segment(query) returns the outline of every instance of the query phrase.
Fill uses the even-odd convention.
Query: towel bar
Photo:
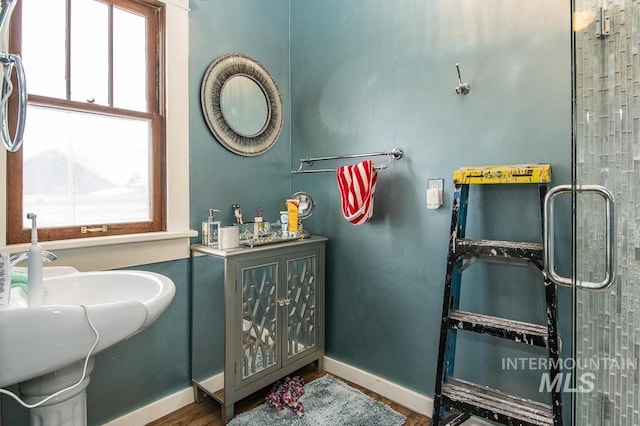
[[[336,156],[316,157],[309,157],[300,159],[299,169],[290,171],[293,174],[312,173],[335,172],[336,168],[330,169],[304,169],[304,166],[312,166],[314,162],[319,161],[335,160],[352,158],[356,158],[380,156],[387,156],[388,160],[386,164],[378,165],[373,166],[377,170],[382,170],[388,168],[392,161],[393,160],[397,160],[403,157],[404,153],[401,147],[397,147],[388,151],[360,154],[340,155]]]

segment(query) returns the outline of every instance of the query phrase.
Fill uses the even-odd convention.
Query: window
[[[26,218],[27,211],[37,213],[41,241],[159,231],[166,230],[165,195],[165,132],[163,98],[163,4],[151,1],[135,0],[48,0],[18,2],[12,20],[11,51],[21,53],[27,75],[28,103],[27,120],[23,148],[7,156],[7,242],[11,244],[29,241],[30,225]]]

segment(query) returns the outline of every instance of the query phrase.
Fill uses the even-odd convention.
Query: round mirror
[[[223,55],[213,61],[206,71],[201,88],[201,104],[206,123],[215,137],[224,147],[237,154],[245,156],[254,156],[262,154],[272,147],[279,137],[283,123],[283,114],[281,96],[273,79],[263,66],[256,61],[246,56],[238,54]]]
[[[293,194],[290,198],[298,200],[299,204],[299,219],[305,219],[311,216],[315,208],[315,204],[312,198],[308,192],[300,191]]]
[[[267,124],[269,116],[269,110],[266,97],[259,85],[249,77],[242,75],[238,75],[232,77],[226,81],[222,89],[221,98],[221,110],[224,118],[231,128],[240,135],[250,137],[255,136],[261,132]]]

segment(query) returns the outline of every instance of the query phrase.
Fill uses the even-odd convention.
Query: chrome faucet
[[[12,267],[23,261],[28,259],[29,255],[29,252],[22,252],[24,253],[15,254],[10,257],[10,266]],[[54,253],[47,251],[42,251],[42,260],[45,264],[53,261],[57,259],[57,257]]]

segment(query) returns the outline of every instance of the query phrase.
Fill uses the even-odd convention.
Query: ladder
[[[455,171],[453,202],[438,359],[433,410],[433,422],[434,426],[447,425],[459,425],[473,415],[507,425],[562,425],[561,386],[550,387],[551,399],[550,405],[506,393],[454,377],[454,366],[457,332],[461,330],[493,336],[525,344],[548,348],[550,383],[556,384],[559,377],[556,287],[545,275],[543,247],[540,243],[466,239],[465,234],[469,188],[472,184],[537,184],[540,202],[541,224],[545,197],[551,180],[551,168],[549,164],[523,164],[498,166],[464,167]],[[478,260],[491,262],[529,265],[542,276],[545,291],[547,324],[541,325],[459,310],[462,271]]]

